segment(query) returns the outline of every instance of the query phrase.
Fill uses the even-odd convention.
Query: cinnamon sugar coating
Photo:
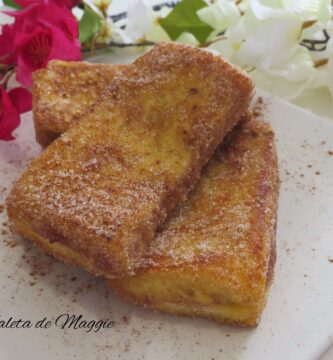
[[[48,63],[47,68],[36,71],[33,75],[33,115],[37,142],[45,148],[60,135],[68,129],[70,125],[80,120],[85,111],[99,99],[106,88],[111,82],[115,76],[119,76],[126,65],[119,65],[97,64],[82,62],[71,62],[58,60],[54,60]]]
[[[138,271],[134,276],[109,281],[110,286],[122,297],[151,308],[177,314],[211,318],[219,322],[240,325],[252,326],[257,324],[265,304],[269,286],[272,280],[275,261],[275,239],[279,186],[279,181],[276,152],[273,131],[267,123],[259,120],[254,120],[238,126],[231,134],[204,170],[201,177],[189,198],[167,221],[149,247]]]
[[[201,170],[225,136],[236,124],[248,106],[253,92],[253,82],[243,73],[222,59],[202,50],[178,44],[161,44],[125,68],[119,77],[115,76],[97,103],[86,111],[82,119],[56,140],[35,160],[16,183],[7,201],[9,216],[17,232],[41,245],[49,252],[65,261],[77,264],[96,274],[112,278],[133,274],[159,226],[177,205],[184,200],[198,178]]]

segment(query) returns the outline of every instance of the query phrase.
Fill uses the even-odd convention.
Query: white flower
[[[330,38],[327,43],[325,51],[311,52],[312,57],[315,61],[317,65],[319,65],[316,69],[316,76],[313,77],[310,88],[319,88],[326,87],[331,93],[333,98],[333,22],[331,19],[326,25],[325,29],[327,34]],[[312,39],[321,40],[325,37],[322,30],[320,30],[314,34],[313,33]],[[321,48],[325,45],[320,45]]]
[[[136,0],[131,2],[128,8],[127,13],[128,16],[126,30],[127,35],[135,42],[142,41],[152,41],[156,42],[161,41],[170,41],[169,36],[159,24],[159,18],[165,17],[172,10],[164,7],[158,12],[154,12],[150,3],[146,0]]]
[[[231,43],[236,52],[235,58],[240,65],[250,65],[267,71],[270,67],[277,67],[290,59],[295,53],[299,44],[303,21],[295,12],[281,9],[277,9],[262,5],[259,1],[254,0],[246,4],[245,13],[237,24],[228,28],[225,35]]]
[[[246,0],[241,2],[241,7],[242,11],[246,11],[248,6],[249,6],[253,3],[259,3],[259,7],[264,6],[265,8],[258,11],[264,11],[263,14],[268,14],[271,10],[280,12],[282,15],[286,11],[295,13],[299,16],[305,21],[313,20],[317,20],[323,22],[328,21],[331,17],[332,13],[331,4],[331,0],[258,0]]]
[[[279,9],[275,9],[261,5],[258,1],[254,0],[250,4],[244,16],[238,24],[225,33],[232,43],[237,52],[235,56],[239,64],[244,65],[250,65],[263,70],[267,71],[271,68],[278,68],[290,60],[295,54],[299,47],[299,43],[302,26],[302,19],[293,12]]]
[[[317,20],[322,22],[326,22],[331,18],[332,14],[331,4],[331,0],[280,0],[284,8],[292,10],[299,13],[302,17],[304,21]]]
[[[194,35],[188,32],[183,32],[176,40],[176,42],[180,43],[185,44],[196,46],[200,45],[199,44],[199,41],[196,39]]]
[[[250,34],[240,46],[237,56],[238,61],[243,64],[249,64],[266,70],[272,67],[277,67],[291,58],[295,53],[297,49],[302,22],[297,16],[289,15],[283,18],[275,18],[263,21],[252,34]]]
[[[84,13],[84,11],[78,7],[74,7],[72,10],[72,13],[77,20],[80,21]]]
[[[84,4],[85,3],[88,5],[96,12],[100,15],[104,16],[108,14],[108,11],[110,6],[112,2],[112,0],[84,0]]]
[[[115,26],[111,20],[102,20],[101,22],[101,26],[98,31],[96,38],[96,43],[101,44],[108,44],[111,40],[115,40],[116,31],[114,31]]]
[[[201,20],[209,25],[218,33],[225,31],[228,27],[234,25],[239,21],[240,17],[240,13],[238,8],[233,0],[219,0],[213,3],[208,3],[208,6],[201,9],[197,12],[197,14]]]
[[[221,40],[217,42],[212,43],[208,48],[213,50],[221,54],[224,58],[232,63],[233,63],[237,64],[237,60],[235,58],[236,50],[233,46],[233,43],[226,38],[225,40]]]
[[[293,99],[299,96],[305,89],[309,88],[316,74],[316,70],[314,69],[312,59],[308,51],[304,48],[299,48],[294,56],[280,68],[274,69],[269,69],[268,71],[257,69],[250,73],[256,82],[257,86],[273,93],[279,96],[289,100]]]
[[[306,89],[312,86],[316,71],[313,65],[313,59],[309,51],[299,44],[302,38],[303,20],[300,10],[290,9],[283,5],[283,1],[263,1],[254,0],[250,1],[244,1],[242,10],[244,14],[236,24],[231,26],[226,30],[224,39],[211,45],[210,48],[217,50],[230,61],[244,68],[254,79],[259,87],[288,99],[292,99],[298,96]]]
[[[112,1],[113,0],[90,0],[99,8],[107,8],[111,5]]]

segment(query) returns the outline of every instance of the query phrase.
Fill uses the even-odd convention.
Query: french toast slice
[[[37,142],[44,147],[47,146],[69,128],[70,125],[80,120],[87,108],[99,100],[103,92],[111,82],[115,76],[120,76],[122,71],[127,65],[94,64],[86,62],[73,62],[57,60],[49,61],[47,68],[34,72],[33,77],[33,115]]]
[[[185,199],[198,178],[201,170],[228,132],[234,127],[248,107],[253,91],[253,83],[247,75],[211,53],[188,46],[176,44],[160,44],[127,67],[120,77],[116,77],[103,94],[100,101],[86,112],[84,117],[58,138],[35,160],[15,184],[7,201],[8,213],[14,230],[39,244],[50,253],[65,261],[83,266],[88,271],[111,278],[132,274],[144,254],[158,227],[175,207]]]
[[[276,153],[273,132],[269,124],[260,120],[253,120],[239,126],[232,132],[216,155],[208,164],[190,197],[169,219],[149,247],[140,268],[134,276],[108,281],[111,288],[123,298],[150,308],[176,314],[209,318],[221,323],[244,326],[256,326],[266,302],[268,290],[272,280],[275,260],[275,235],[279,182]]]

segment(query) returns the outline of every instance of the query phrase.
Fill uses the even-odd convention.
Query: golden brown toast
[[[48,64],[47,68],[34,72],[33,91],[33,115],[37,142],[44,147],[48,145],[69,128],[70,125],[81,118],[87,108],[99,100],[103,92],[112,81],[115,76],[119,76],[126,65],[95,64],[83,62],[70,62],[57,60],[53,60]]]
[[[257,324],[266,302],[267,292],[272,279],[275,260],[275,233],[279,184],[274,135],[269,125],[263,121],[255,120],[237,127],[205,169],[191,196],[165,224],[150,246],[136,275],[109,281],[111,288],[124,298],[147,307],[170,313],[208,318],[224,323],[247,326],[253,326]]]
[[[84,118],[53,142],[29,167],[15,185],[7,201],[9,216],[15,230],[23,236],[36,242],[49,252],[64,261],[80,265],[93,273],[111,278],[132,274],[154,236],[157,228],[175,207],[186,198],[187,194],[198,178],[201,170],[225,136],[234,126],[248,107],[253,90],[252,81],[244,74],[222,59],[202,50],[178,44],[160,44],[127,67],[119,78],[115,77],[111,85],[103,94],[100,101],[85,114]]]

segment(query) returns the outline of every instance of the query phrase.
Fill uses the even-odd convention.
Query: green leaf
[[[17,9],[21,9],[21,6],[17,4],[12,0],[3,0],[4,5]]]
[[[79,38],[81,43],[83,43],[90,39],[93,35],[97,33],[100,28],[101,24],[101,19],[100,15],[96,13],[93,9],[86,4],[84,6],[84,13],[79,23]]]
[[[168,34],[172,40],[176,40],[183,32],[188,32],[194,35],[197,40],[201,43],[205,42],[207,38],[214,29],[205,23],[198,17],[197,12],[200,9],[207,6],[206,2],[202,0],[183,0],[175,6],[173,10],[169,14],[166,18],[160,20],[159,22],[162,27]]]

